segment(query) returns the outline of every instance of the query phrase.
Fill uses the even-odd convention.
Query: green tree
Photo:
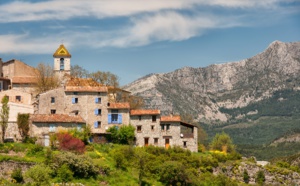
[[[31,115],[27,114],[24,114],[18,113],[17,119],[17,123],[20,135],[23,138],[21,139],[26,139],[24,138],[28,137],[29,127],[29,116]]]
[[[9,111],[9,105],[8,107],[9,98],[6,94],[2,99],[1,104],[2,102],[2,108],[0,113],[1,121],[0,121],[2,133],[2,142],[4,142],[6,131],[8,125]]]
[[[74,174],[70,169],[67,164],[63,164],[57,171],[57,176],[61,182],[66,183],[72,180],[73,178],[73,174]]]
[[[213,150],[217,150],[232,153],[230,152],[235,152],[235,146],[232,141],[229,135],[224,132],[220,133],[217,133],[213,139],[210,145],[210,148]]]
[[[50,181],[51,177],[50,175],[52,171],[51,170],[49,167],[43,164],[39,164],[30,168],[25,174],[25,178],[27,178],[27,182],[34,186],[43,186],[50,185]]]
[[[109,128],[109,129],[106,131],[111,133],[111,139],[114,143],[125,144],[130,144],[134,139],[135,135],[134,133],[135,129],[136,128],[131,125],[127,125],[129,126],[122,126],[119,128],[115,126]]]
[[[245,183],[249,183],[250,177],[247,170],[245,168],[243,174],[243,179]]]

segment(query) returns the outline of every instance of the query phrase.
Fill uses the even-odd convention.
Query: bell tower
[[[71,60],[71,55],[62,43],[53,55],[54,61],[54,71],[59,77],[63,77],[64,74],[70,74],[71,67],[70,58]]]

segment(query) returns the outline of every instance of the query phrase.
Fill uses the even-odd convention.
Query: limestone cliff
[[[194,115],[196,119],[208,121],[227,121],[229,116],[219,111],[219,107],[231,108],[247,106],[249,103],[261,100],[270,96],[272,92],[282,89],[291,88],[296,89],[300,87],[300,42],[286,43],[278,41],[273,41],[265,51],[251,58],[240,61],[221,64],[216,64],[203,68],[199,68],[185,67],[169,73],[155,74],[151,74],[135,81],[122,88],[144,98],[146,107],[159,109],[166,114],[171,112],[176,113],[189,113]]]

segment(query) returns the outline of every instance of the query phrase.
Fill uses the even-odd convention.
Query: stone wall
[[[14,169],[19,168],[19,166],[24,174],[29,168],[30,168],[36,164],[32,163],[24,162],[6,161],[2,161],[4,162],[0,162],[0,177],[2,177],[6,179],[10,178],[10,176]]]
[[[3,63],[2,68],[3,73],[3,77],[11,78],[15,76],[34,76],[36,75],[35,70],[36,69],[18,60],[16,60],[14,59],[7,62]]]

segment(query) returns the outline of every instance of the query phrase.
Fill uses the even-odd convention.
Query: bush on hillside
[[[57,139],[59,143],[59,150],[67,151],[71,151],[72,152],[81,154],[84,153],[85,149],[85,144],[79,139],[74,137],[67,133],[58,133],[57,135]]]
[[[85,155],[77,155],[71,152],[64,152],[53,156],[52,162],[52,168],[57,172],[61,166],[66,165],[67,165],[70,170],[74,173],[74,177],[81,178],[86,178],[91,177],[97,175],[97,174],[99,170],[94,164],[92,160],[92,159]]]

